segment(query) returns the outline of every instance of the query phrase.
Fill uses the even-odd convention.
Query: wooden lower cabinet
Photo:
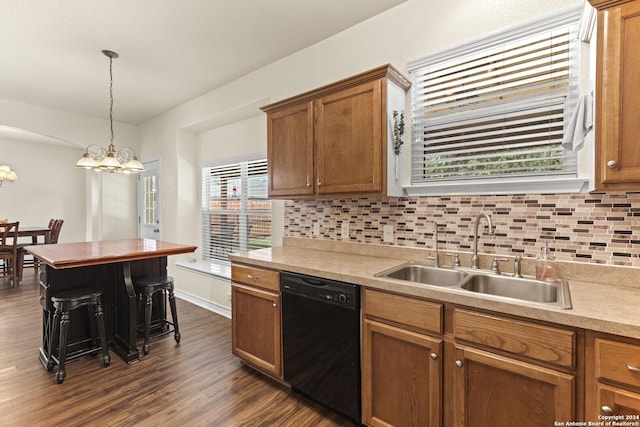
[[[282,379],[281,332],[280,293],[234,283],[231,288],[232,292],[232,353],[254,366],[272,375],[277,378]]]
[[[578,330],[462,307],[456,305],[365,289],[363,293],[362,399],[363,423],[369,426],[473,427],[552,426],[556,423],[581,419],[584,413],[580,408],[584,399],[576,395],[584,391],[582,373],[583,361],[579,354],[585,337]]]
[[[363,385],[362,394],[363,422],[370,426],[441,426],[442,398],[441,363],[442,340],[379,322],[365,319],[363,326],[363,364],[362,371]]]
[[[281,314],[280,303],[280,278],[279,271],[232,263],[232,284],[231,288],[232,306],[232,353],[251,365],[279,380],[283,380],[282,353]]]
[[[594,415],[593,419],[597,419],[599,415],[631,415],[639,417],[637,418],[631,418],[627,421],[640,421],[640,394],[616,387],[598,384],[596,386],[596,401],[597,415]]]
[[[485,351],[456,345],[455,351],[454,372],[454,385],[453,408],[454,426],[483,427],[510,427],[516,425],[524,427],[553,426],[556,421],[574,420],[574,376],[525,362],[520,361]]]
[[[622,421],[633,422],[640,422],[640,341],[627,339],[615,336],[594,333],[589,335],[587,350],[587,377],[589,381],[587,393],[586,415],[589,421],[598,420],[600,416],[619,415],[625,417]]]

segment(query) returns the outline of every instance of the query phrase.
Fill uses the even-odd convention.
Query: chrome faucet
[[[491,218],[488,214],[482,212],[475,218],[474,231],[474,246],[473,255],[471,261],[472,265],[470,266],[475,269],[479,269],[478,250],[478,229],[481,218],[485,218],[488,224],[489,229],[488,232],[490,234],[494,234],[494,230]]]
[[[447,226],[444,224],[440,224],[436,223],[434,223],[434,230],[435,250],[435,254],[433,257],[429,257],[429,259],[434,259],[435,263],[434,266],[436,267],[440,267],[439,264],[439,252],[438,241],[439,239],[438,228],[442,226]]]

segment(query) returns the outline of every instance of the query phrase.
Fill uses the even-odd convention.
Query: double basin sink
[[[454,268],[456,269],[434,267],[411,262],[377,273],[375,277],[381,277],[406,281],[434,287],[443,287],[483,295],[493,299],[508,301],[516,301],[565,309],[572,308],[568,284],[565,280],[542,281],[531,278],[510,276],[495,274],[481,270]]]

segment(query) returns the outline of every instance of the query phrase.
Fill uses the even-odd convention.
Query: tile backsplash
[[[433,224],[440,224],[439,247],[442,251],[459,251],[470,252],[473,244],[473,229],[475,217],[481,212],[490,213],[495,229],[495,235],[484,233],[486,224],[484,220],[480,223],[479,252],[501,255],[520,255],[534,258],[546,241],[558,260],[640,267],[640,193],[581,193],[530,195],[419,197],[399,198],[371,198],[287,201],[285,205],[285,236],[335,240],[341,240],[341,226],[344,221],[349,222],[349,241],[434,249]],[[393,243],[383,243],[383,229],[384,225],[392,225],[395,231]],[[320,225],[319,234],[314,236],[313,231],[316,221]]]

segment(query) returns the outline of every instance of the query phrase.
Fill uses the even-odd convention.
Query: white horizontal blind
[[[202,168],[203,260],[228,262],[228,254],[240,250],[248,250],[271,246],[271,202],[268,198],[267,162],[266,159],[239,162],[220,166]]]
[[[576,176],[576,154],[565,150],[561,146],[565,121],[576,102],[578,93],[577,58],[578,41],[576,37],[578,14],[573,13],[560,19],[556,18],[515,32],[506,33],[445,55],[420,60],[409,67],[412,77],[412,130],[414,138],[412,146],[412,185],[434,181],[558,174]]]

